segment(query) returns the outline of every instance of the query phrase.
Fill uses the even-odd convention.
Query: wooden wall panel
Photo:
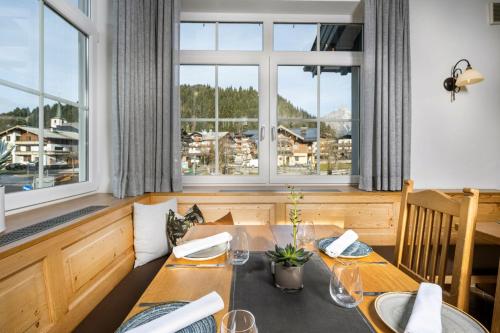
[[[0,280],[0,332],[47,332],[53,324],[54,320],[51,315],[48,296],[50,294],[46,286],[47,282],[44,272],[44,261],[39,261],[25,267],[17,272]]]
[[[357,229],[362,228],[383,229],[390,228],[394,225],[393,204],[366,203],[368,204],[299,204],[303,221],[312,221],[316,224],[321,225],[336,225],[342,228],[353,228]],[[293,207],[289,203],[286,207],[287,215]]]
[[[130,248],[133,243],[133,238],[132,217],[128,216],[123,218],[103,229],[91,235],[86,237],[64,249],[62,252],[65,269],[66,286],[69,293],[69,297],[76,293],[92,279],[109,266],[118,257],[126,252]]]
[[[202,212],[207,222],[213,222],[224,216],[229,212],[231,212],[235,224],[246,225],[260,225],[273,223],[275,219],[275,204],[204,204],[200,203],[198,206]],[[193,204],[179,204],[178,207],[180,214],[185,213]]]

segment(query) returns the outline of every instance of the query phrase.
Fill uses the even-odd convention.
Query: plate
[[[123,333],[158,318],[175,310],[189,303],[187,302],[171,302],[151,307],[137,314],[124,323],[117,329],[115,333]],[[215,319],[212,315],[208,317],[204,318],[177,332],[178,333],[217,333],[217,327]]]
[[[394,332],[399,333],[403,333],[410,316],[416,296],[416,293],[402,292],[390,292],[379,296],[375,301],[375,309],[378,315],[385,324]],[[481,324],[472,317],[455,307],[443,302],[441,316],[443,333],[488,333],[488,330],[484,328]]]
[[[224,243],[217,245],[191,254],[182,258],[197,261],[201,261],[213,259],[218,257],[226,253],[226,252],[229,248],[229,243]]]
[[[362,258],[367,256],[374,251],[369,245],[360,241],[356,241],[352,244],[345,250],[342,253],[339,257],[344,258]],[[334,241],[339,237],[329,237],[327,238],[323,238],[318,241],[318,247],[321,251],[325,252],[327,247]]]

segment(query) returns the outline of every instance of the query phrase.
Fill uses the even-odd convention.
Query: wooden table
[[[223,268],[212,268],[208,269],[198,268],[169,268],[163,267],[158,273],[127,317],[128,319],[135,314],[145,310],[137,305],[142,302],[151,302],[185,300],[194,300],[207,294],[212,291],[217,291],[225,301],[225,309],[214,315],[218,325],[222,317],[228,310],[231,288],[232,268],[229,264]],[[185,238],[192,239],[209,236],[219,232],[226,231],[235,234],[237,230],[243,230],[248,234],[250,251],[262,251],[273,248],[275,243],[282,245],[291,240],[291,226],[272,226],[197,226],[191,229]],[[360,265],[364,291],[416,291],[420,284],[388,262],[388,265]],[[377,332],[391,332],[378,317],[374,309],[373,304],[376,297],[365,297],[364,301],[358,306]],[[315,226],[316,238],[332,236],[338,236],[343,230],[333,226]],[[382,257],[375,252],[359,261],[384,261]],[[176,259],[173,255],[168,258],[167,263],[184,263],[189,261],[181,259]],[[332,266],[335,260],[321,253],[322,258],[328,266]],[[207,262],[214,263],[223,262],[225,258],[219,258]]]
[[[481,241],[492,244],[500,245],[500,223],[496,222],[478,222],[476,225],[476,231],[475,238],[477,241]],[[497,277],[497,284],[495,294],[495,298],[493,315],[491,333],[500,333],[500,260],[499,262],[499,267]]]

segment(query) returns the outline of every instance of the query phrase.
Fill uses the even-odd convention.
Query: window
[[[219,66],[182,65],[180,71],[181,82],[182,152],[182,169],[184,175],[258,175],[258,137],[259,119],[258,66]]]
[[[259,184],[316,183],[351,183],[356,181],[359,170],[359,95],[362,40],[362,24],[348,23],[275,22],[272,17],[261,22],[225,22],[216,20],[203,22],[185,22],[181,24],[181,66],[182,168],[185,185],[239,183]],[[266,36],[264,30],[273,33]]]
[[[32,190],[54,188],[64,185],[86,183],[81,189],[88,188],[90,176],[88,131],[90,106],[89,91],[89,79],[91,75],[88,67],[90,40],[95,33],[95,26],[89,19],[90,0],[66,0],[60,2],[29,0],[7,0],[0,3],[0,88],[0,139],[3,143],[2,159],[0,163],[0,184],[4,185],[7,193],[22,192],[26,193]],[[7,204],[9,209],[40,202],[40,198],[26,194],[22,200]],[[77,193],[77,187],[64,187],[44,199],[49,200]],[[70,7],[77,7],[81,11],[74,11]]]
[[[263,32],[261,23],[221,23],[217,22],[213,23],[209,22],[182,22],[180,33],[180,50],[208,50],[237,51],[258,51],[262,50],[262,36]]]

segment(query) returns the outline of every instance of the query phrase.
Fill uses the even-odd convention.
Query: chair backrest
[[[445,301],[466,311],[468,307],[476,215],[478,203],[479,191],[472,189],[463,189],[463,198],[453,198],[439,191],[433,190],[428,190],[413,192],[413,180],[406,180],[403,187],[395,253],[395,265],[416,280],[422,282],[427,281],[439,284],[443,289],[443,297]],[[449,282],[446,276],[449,251],[455,222],[459,222],[457,231],[450,288],[444,288]]]

